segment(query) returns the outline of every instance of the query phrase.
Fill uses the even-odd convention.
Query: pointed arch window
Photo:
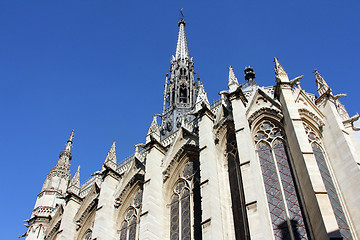
[[[142,189],[140,189],[135,195],[135,196],[132,203],[129,207],[126,213],[120,229],[120,240],[135,240],[137,236],[138,227],[139,219],[139,213],[141,209],[142,203]]]
[[[330,200],[331,205],[333,209],[336,220],[342,237],[349,240],[353,239],[342,205],[337,191],[335,185],[330,169],[328,166],[325,155],[325,151],[323,149],[321,141],[318,135],[308,124],[304,123],[305,130],[308,136],[308,139],[310,143],[323,181]]]
[[[249,234],[248,224],[243,186],[241,173],[239,157],[235,134],[235,133],[231,131],[227,138],[227,152],[228,168],[229,180],[231,196],[233,216],[235,233],[236,239],[250,239]]]
[[[188,240],[192,239],[192,235],[194,235],[195,239],[201,239],[201,234],[199,230],[200,221],[196,221],[192,222],[193,215],[197,215],[196,209],[200,209],[199,202],[200,198],[199,194],[200,190],[198,183],[194,184],[193,179],[197,177],[197,173],[194,169],[194,165],[192,161],[189,161],[183,168],[182,174],[175,185],[173,189],[173,194],[169,205],[170,209],[170,240]],[[192,193],[191,185],[195,186]],[[192,225],[194,228],[194,234],[192,234]]]
[[[180,103],[187,103],[188,96],[188,92],[187,88],[185,84],[184,84],[180,86],[179,97],[180,95]]]
[[[285,139],[282,129],[280,127],[269,121],[263,121],[259,126],[256,132],[255,139],[256,149],[262,172],[263,180],[265,188],[275,239],[308,239],[308,236],[305,225],[304,216],[301,209],[300,200],[296,187],[289,157],[286,146]]]

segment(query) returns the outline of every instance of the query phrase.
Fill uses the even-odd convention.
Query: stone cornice
[[[75,201],[76,203],[81,204],[83,200],[81,197],[76,194],[72,192],[67,192],[67,196],[66,194],[65,199],[66,203],[67,203],[71,200]]]
[[[283,82],[277,81],[274,92],[274,97],[275,99],[279,99],[280,95],[280,89],[292,89],[292,86],[290,82]]]
[[[214,114],[208,107],[205,103],[202,103],[201,108],[200,110],[193,114],[195,115],[199,118],[203,118],[201,117],[206,116],[213,121],[215,119],[215,115]]]
[[[335,101],[331,92],[332,92],[331,89],[329,89],[325,92],[315,100],[315,104],[318,105],[319,105],[324,102],[324,101],[329,100],[334,103]]]
[[[240,86],[234,91],[232,92],[224,92],[227,96],[230,102],[231,102],[236,99],[241,99],[245,107],[247,102],[248,102],[247,99],[243,93],[243,92]]]
[[[160,151],[161,153],[165,155],[166,151],[166,148],[156,139],[151,135],[150,136],[150,142],[145,145],[145,149],[148,151],[154,147]]]
[[[104,179],[108,176],[110,176],[117,180],[118,182],[121,178],[121,174],[118,173],[113,167],[108,165],[109,164],[103,164],[104,169],[101,173],[102,179]]]

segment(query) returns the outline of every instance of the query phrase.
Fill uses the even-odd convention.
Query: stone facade
[[[163,114],[155,114],[144,143],[136,145],[134,155],[117,164],[115,141],[100,170],[94,173],[89,181],[80,185],[80,167],[71,180],[69,168],[74,131],[72,132],[65,148],[61,153],[57,165],[50,171],[39,194],[25,234],[26,239],[87,239],[107,240],[164,239],[265,239],[360,239],[360,147],[355,137],[353,124],[360,116],[350,117],[339,100],[344,94],[333,95],[332,90],[318,71],[314,70],[318,96],[307,92],[300,87],[301,76],[290,80],[286,72],[277,59],[274,60],[276,81],[274,86],[262,87],[255,82],[255,74],[251,66],[245,69],[245,83],[239,84],[232,67],[229,67],[228,90],[220,91],[220,99],[211,105],[208,100],[204,85],[194,77],[194,63],[189,54],[185,32],[185,22],[182,18],[179,23],[179,32],[176,52],[171,61],[171,66],[166,78],[164,93]],[[156,123],[161,117],[161,124]]]

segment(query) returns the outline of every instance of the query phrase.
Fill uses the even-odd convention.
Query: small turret
[[[255,78],[255,73],[252,67],[250,66],[246,67],[244,70],[244,74],[245,80],[249,81],[249,82],[254,80]]]
[[[59,159],[53,169],[51,169],[44,182],[41,192],[38,194],[34,209],[33,209],[31,218],[27,222],[29,223],[28,230],[26,234],[28,239],[43,239],[48,224],[51,219],[56,212],[57,206],[61,205],[65,206],[65,202],[64,198],[69,185],[70,179],[70,172],[69,168],[72,157],[71,149],[74,136],[74,131],[72,131],[64,149],[60,154]],[[77,183],[80,184],[80,179]]]

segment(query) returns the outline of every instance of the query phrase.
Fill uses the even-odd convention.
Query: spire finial
[[[289,80],[288,76],[286,72],[278,60],[279,59],[275,57],[274,59],[275,65],[275,69],[274,67],[276,79],[277,82],[289,82]]]
[[[322,77],[317,69],[314,69],[313,73],[315,74],[316,83],[317,87],[317,90],[320,96],[329,90],[331,91],[331,89],[326,82],[323,77]]]
[[[182,16],[178,24],[179,28],[178,38],[175,56],[176,61],[177,60],[181,59],[183,60],[187,58],[189,58],[189,54],[186,36],[185,31],[185,22],[183,18],[184,17],[182,11],[182,9],[180,12]]]
[[[70,151],[71,149],[74,136],[74,130],[72,130],[71,135],[70,133],[69,140],[67,142],[65,149],[66,150]]]
[[[235,91],[239,86],[239,84],[237,78],[236,79],[235,74],[233,70],[233,68],[230,64],[229,69],[229,76],[228,85],[230,92]]]

